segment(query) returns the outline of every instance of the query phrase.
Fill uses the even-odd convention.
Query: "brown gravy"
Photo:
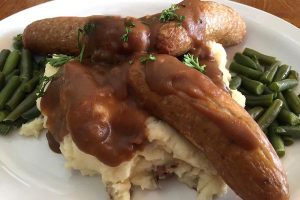
[[[46,136],[48,143],[50,149],[54,152],[59,154],[61,153],[60,146],[59,142],[58,142],[54,139],[53,134],[52,134],[48,131],[46,134]]]
[[[93,155],[106,164],[110,166],[116,166],[123,162],[130,159],[135,151],[142,148],[146,142],[145,123],[147,115],[143,110],[139,108],[128,93],[126,82],[126,66],[122,67],[110,68],[99,66],[95,66],[83,65],[78,62],[74,61],[66,64],[60,73],[60,76],[52,82],[48,88],[46,93],[41,102],[41,107],[44,114],[48,116],[47,127],[57,141],[61,142],[66,134],[70,133],[73,140],[80,150],[86,153]]]
[[[126,58],[136,52],[147,52],[150,44],[149,37],[150,33],[149,28],[138,19],[131,17],[123,18],[115,16],[91,16],[89,22],[95,24],[95,30],[91,31],[84,39],[87,46],[87,52],[86,57],[91,56],[94,61],[103,63],[114,64],[119,63],[128,59]],[[126,27],[129,28],[128,39],[122,39],[122,35],[126,34]],[[131,24],[134,27],[130,27]]]
[[[228,88],[227,87],[224,83],[223,78],[223,74],[221,70],[219,69],[218,64],[214,59],[208,58],[209,59],[200,60],[200,63],[206,65],[205,70],[205,75],[210,78],[215,85],[227,92],[228,92]]]

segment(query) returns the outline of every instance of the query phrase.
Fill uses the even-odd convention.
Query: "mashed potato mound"
[[[171,174],[175,174],[178,180],[186,184],[197,191],[197,200],[209,200],[226,192],[226,185],[202,152],[201,152],[184,138],[175,130],[166,123],[150,116],[146,121],[147,133],[149,144],[141,151],[137,151],[132,159],[122,163],[116,167],[111,167],[102,163],[95,157],[81,151],[72,140],[70,134],[66,135],[60,145],[61,151],[65,159],[65,167],[72,169],[79,170],[82,175],[100,175],[102,180],[105,185],[111,199],[116,200],[130,200],[130,190],[132,186],[138,186],[142,189],[157,189],[159,180],[167,177]],[[223,74],[223,82],[229,87],[230,74],[226,67],[227,60],[225,51],[222,45],[214,42],[207,42]],[[29,130],[37,129],[42,123],[35,120],[21,128],[22,134],[28,136]],[[232,96],[241,106],[245,107],[245,97],[236,90],[231,91]],[[57,68],[47,65],[45,71],[45,76],[51,76],[57,72]],[[38,109],[40,106],[40,98],[37,102]],[[44,122],[47,120],[45,116]]]
[[[44,128],[43,124],[44,122],[43,117],[39,116],[41,117],[36,118],[28,123],[22,125],[21,128],[19,132],[20,135],[27,136],[31,136],[38,137]]]
[[[139,186],[143,189],[155,189],[158,187],[157,183],[158,179],[163,178],[169,174],[175,174],[178,178],[178,180],[197,190],[197,199],[202,200],[211,199],[215,195],[221,194],[225,191],[226,187],[224,183],[205,156],[171,127],[165,123],[154,118],[150,117],[146,123],[149,143],[143,151],[138,151],[131,160],[123,163],[116,167],[110,167],[98,161],[98,159],[79,150],[72,140],[70,135],[66,136],[60,146],[61,151],[66,160],[66,168],[81,170],[82,175],[91,175],[100,174],[110,196],[115,200],[130,200],[130,191],[131,185]]]

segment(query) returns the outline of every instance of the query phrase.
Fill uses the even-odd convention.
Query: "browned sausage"
[[[193,69],[187,67],[174,57],[166,55],[157,55],[155,62],[149,62],[145,65],[138,63],[134,63],[129,72],[129,84],[140,104],[156,117],[167,122],[176,129],[191,142],[201,150],[202,150],[225,181],[237,194],[245,200],[289,200],[289,195],[287,179],[280,161],[274,150],[268,140],[255,121],[249,116],[247,112],[234,101],[226,92],[214,85],[212,81],[204,75]]]
[[[23,42],[25,47],[31,50],[40,54],[47,54],[58,53],[74,55],[79,55],[79,49],[77,46],[77,35],[78,29],[83,27],[88,21],[88,18],[76,17],[57,17],[53,18],[39,20],[34,22],[26,27],[23,33]]]
[[[150,28],[150,43],[150,51],[154,51],[160,53],[165,53],[176,56],[180,55],[191,50],[195,52],[199,49],[206,40],[214,40],[221,43],[226,46],[234,45],[242,41],[246,33],[246,25],[237,12],[226,6],[212,2],[208,2],[196,0],[185,0],[178,4],[177,15],[185,17],[185,20],[180,24],[174,21],[164,23],[159,20],[160,14],[144,17],[140,19],[145,25],[139,26],[141,32],[148,32]],[[93,17],[62,17],[39,20],[26,27],[23,38],[25,47],[42,54],[60,53],[78,55],[79,51],[77,44],[77,36],[78,29],[83,27],[87,23],[96,19],[94,15]],[[138,44],[129,40],[126,44],[120,38],[125,31],[125,26],[120,21],[121,19],[116,17],[116,27],[109,27],[111,32],[118,32],[119,37],[115,39],[114,44],[109,46],[124,46],[128,45],[134,46]],[[105,38],[104,28],[97,32],[98,38]],[[145,41],[144,34],[138,34],[138,40]],[[107,45],[96,45],[98,48],[103,49],[107,48]],[[134,27],[129,35],[132,35],[138,27]],[[105,19],[99,15],[98,22]]]
[[[178,56],[190,50],[192,50],[194,54],[197,54],[198,49],[207,41],[212,40],[222,44],[226,47],[240,43],[246,35],[246,27],[245,23],[239,14],[231,8],[214,2],[194,0],[185,0],[177,5],[176,15],[180,16],[184,16],[185,18],[182,23],[177,22],[161,23],[156,23],[159,21],[160,13],[152,16],[147,16],[141,19],[150,25],[151,33],[151,41],[159,53],[163,53],[171,55]]]

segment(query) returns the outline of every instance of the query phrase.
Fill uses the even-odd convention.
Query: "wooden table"
[[[300,0],[234,0],[234,1],[246,4],[266,11],[284,19],[289,22],[300,28]],[[31,7],[35,5],[49,1],[50,0],[1,0],[0,3],[1,12],[0,13],[0,20],[6,17],[24,9]]]

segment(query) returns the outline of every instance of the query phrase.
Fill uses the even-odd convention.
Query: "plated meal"
[[[84,175],[99,175],[111,200],[129,200],[135,187],[152,190],[159,188],[159,181],[172,176],[196,191],[198,200],[212,199],[223,195],[229,186],[237,195],[246,200],[259,199],[285,200],[290,198],[288,180],[279,158],[285,154],[285,145],[290,145],[299,135],[300,100],[293,90],[298,84],[298,74],[294,69],[272,57],[249,48],[235,55],[233,62],[226,69],[227,59],[225,48],[239,44],[244,40],[247,34],[246,24],[240,15],[232,8],[213,2],[194,0],[184,0],[165,9],[160,13],[139,18],[99,15],[84,17],[57,17],[38,20],[28,25],[21,34],[15,38],[14,50],[3,50],[0,55],[1,79],[0,105],[1,133],[5,135],[10,133],[11,129],[21,126],[20,133],[27,136],[37,136],[46,128],[49,146],[53,151],[62,154],[67,168],[78,170]]]

